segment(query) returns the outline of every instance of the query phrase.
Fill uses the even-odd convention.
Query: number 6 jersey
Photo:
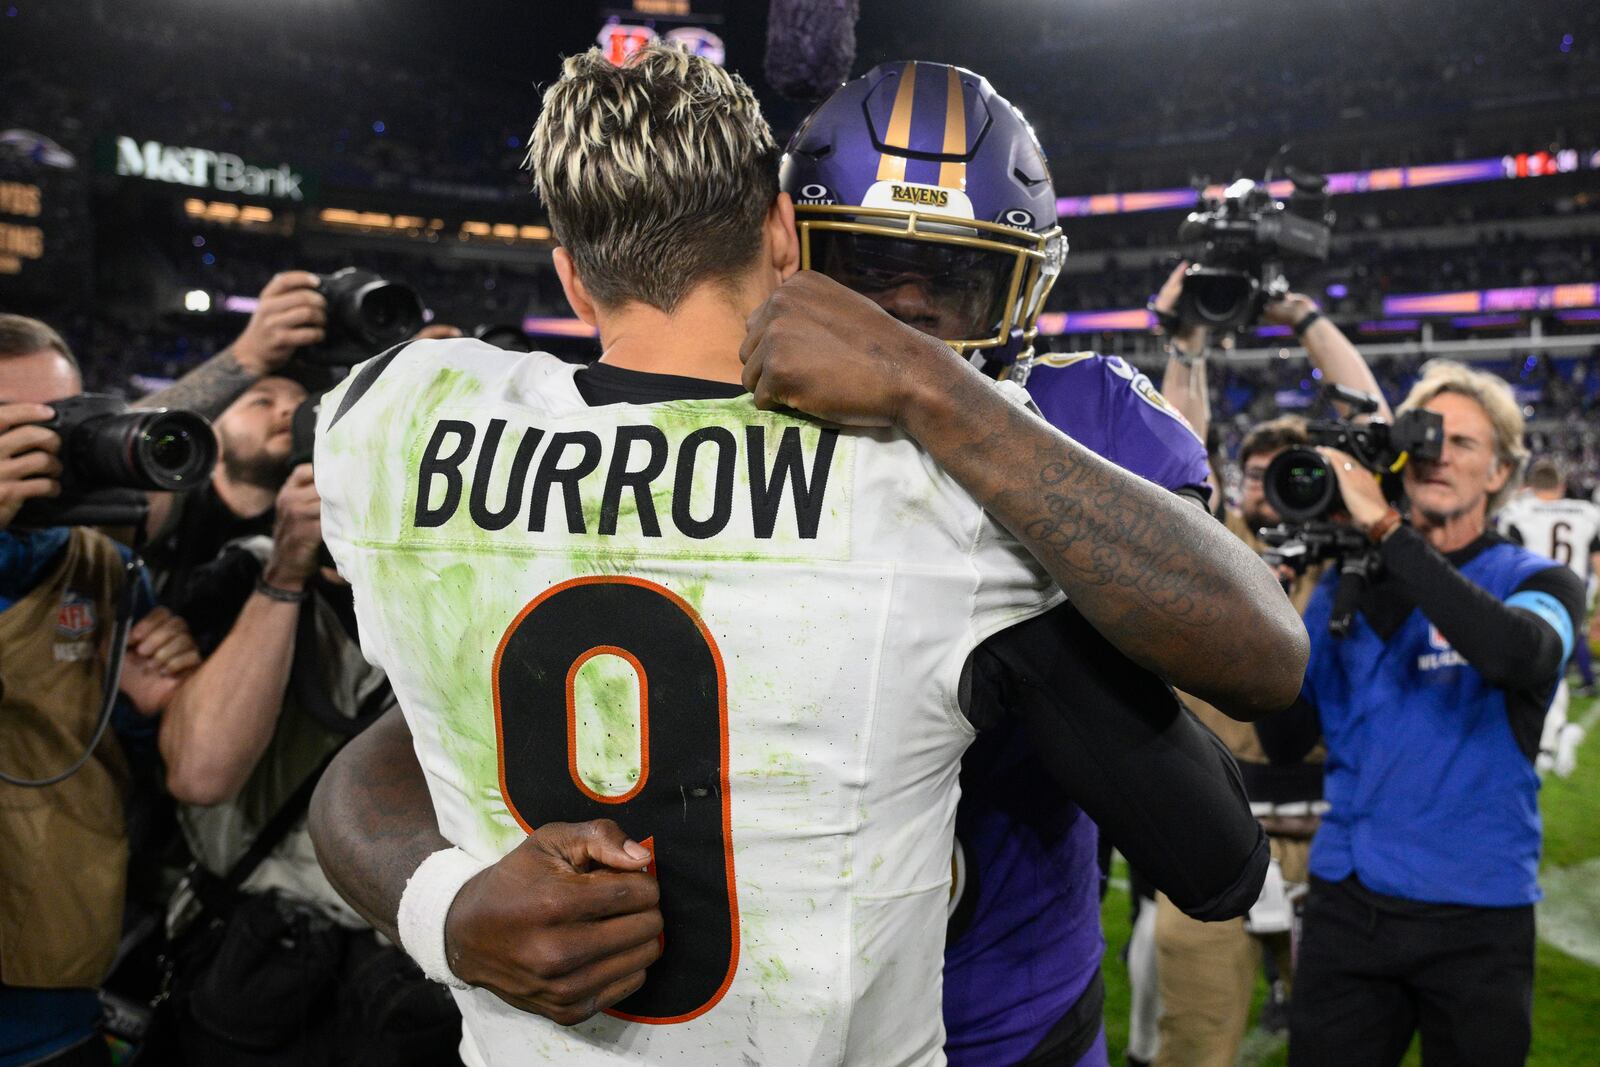
[[[1063,596],[1030,556],[908,438],[892,430],[849,430],[755,408],[747,395],[590,406],[574,374],[690,382],[599,367],[584,372],[544,354],[511,355],[472,340],[417,342],[367,363],[323,401],[315,462],[325,540],[353,589],[365,654],[386,671],[408,719],[444,835],[468,854],[494,860],[544,822],[611,818],[653,850],[664,922],[663,952],[641,989],[608,1012],[570,1029],[513,1009],[483,989],[456,994],[465,1018],[464,1056],[472,1064],[942,1064],[940,982],[959,756],[973,735],[957,704],[964,660],[987,635],[1053,607]]]

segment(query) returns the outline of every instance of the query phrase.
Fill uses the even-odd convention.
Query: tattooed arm
[[[753,317],[744,347],[745,382],[760,407],[788,406],[838,423],[897,426],[916,440],[1039,560],[1094,627],[1131,659],[1243,720],[1286,707],[1298,693],[1309,648],[1304,628],[1270,570],[1221,524],[1164,490],[1104,460],[1006,398],[947,346],[893,320],[875,304],[822,276],[805,271],[788,280]]]
[[[135,406],[144,409],[180,408],[198,412],[213,420],[252,384],[262,376],[261,372],[246,368],[240,361],[233,345],[225,348],[166,388],[141,399]]]
[[[298,348],[322,341],[324,333],[326,301],[318,291],[318,276],[301,270],[277,274],[262,290],[257,306],[240,338],[167,388],[142,399],[137,406],[143,408],[185,408],[214,419],[255,381],[280,370]]]

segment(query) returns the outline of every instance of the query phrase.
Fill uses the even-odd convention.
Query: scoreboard
[[[629,8],[613,7],[603,11],[604,21],[596,41],[612,63],[620,65],[633,53],[654,42],[664,40],[722,66],[727,61],[724,40],[712,27],[720,27],[723,21],[723,4],[717,0],[634,0]]]
[[[60,308],[79,303],[91,285],[90,250],[92,244],[87,180],[75,157],[44,137],[27,131],[9,130],[0,146],[0,310],[47,316]]]

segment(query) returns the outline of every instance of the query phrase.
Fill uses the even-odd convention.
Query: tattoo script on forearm
[[[1276,621],[1281,595],[1268,571],[1252,558],[1247,548],[1197,507],[1092,453],[1027,411],[997,397],[985,383],[976,380],[959,389],[941,414],[913,433],[936,460],[1029,550],[1097,629],[1133,660],[1202,695],[1234,685],[1229,676],[1256,653],[1278,650]]]
[[[1225,618],[1219,601],[1229,592],[1229,582],[1215,560],[1199,554],[1195,536],[1210,520],[1189,505],[1079,449],[1064,448],[1053,434],[1040,440],[1038,421],[1023,411],[1012,410],[1007,425],[989,436],[1014,442],[1029,435],[1036,439],[1024,458],[1012,452],[1010,462],[993,466],[995,475],[984,505],[1021,539],[1082,609],[1101,605],[1113,610],[1100,623],[1114,621],[1137,637],[1137,628],[1152,621],[1151,614],[1187,628],[1212,628]],[[981,451],[1007,452],[993,439],[978,446]]]
[[[221,351],[168,387],[142,399],[136,406],[143,409],[178,408],[195,411],[213,420],[258,379],[258,375],[240,365],[230,347]]]

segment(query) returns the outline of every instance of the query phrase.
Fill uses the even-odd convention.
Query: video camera
[[[1184,274],[1183,289],[1173,312],[1182,325],[1203,325],[1219,331],[1235,331],[1256,322],[1266,304],[1285,295],[1290,289],[1280,261],[1287,256],[1327,260],[1333,216],[1327,209],[1326,178],[1288,168],[1293,190],[1287,203],[1274,199],[1266,184],[1243,178],[1227,187],[1221,199],[1205,200],[1202,210],[1190,213],[1178,229],[1179,240],[1186,243],[1204,242],[1204,251]]]
[[[30,500],[19,511],[13,523],[21,528],[65,525],[136,525],[144,520],[147,491],[185,491],[203,485],[217,461],[217,444],[209,421],[198,413],[173,409],[135,411],[116,396],[87,393],[51,404],[54,414],[44,425],[61,435],[61,494],[55,498]]]
[[[1341,449],[1367,470],[1380,477],[1385,498],[1396,503],[1401,495],[1400,473],[1411,460],[1438,460],[1443,448],[1443,420],[1440,414],[1422,409],[1405,412],[1392,423],[1374,418],[1361,425],[1352,420],[1379,410],[1377,397],[1328,383],[1319,395],[1322,402],[1340,401],[1350,409],[1346,417],[1310,421],[1307,426],[1309,446],[1286,449],[1272,460],[1263,475],[1263,495],[1284,521],[1278,526],[1258,532],[1271,549],[1262,555],[1270,565],[1289,567],[1299,573],[1324,559],[1339,561],[1340,579],[1328,628],[1336,638],[1346,635],[1366,584],[1379,573],[1379,554],[1365,535],[1337,517],[1345,512],[1336,473],[1327,459],[1314,449],[1319,446]]]

